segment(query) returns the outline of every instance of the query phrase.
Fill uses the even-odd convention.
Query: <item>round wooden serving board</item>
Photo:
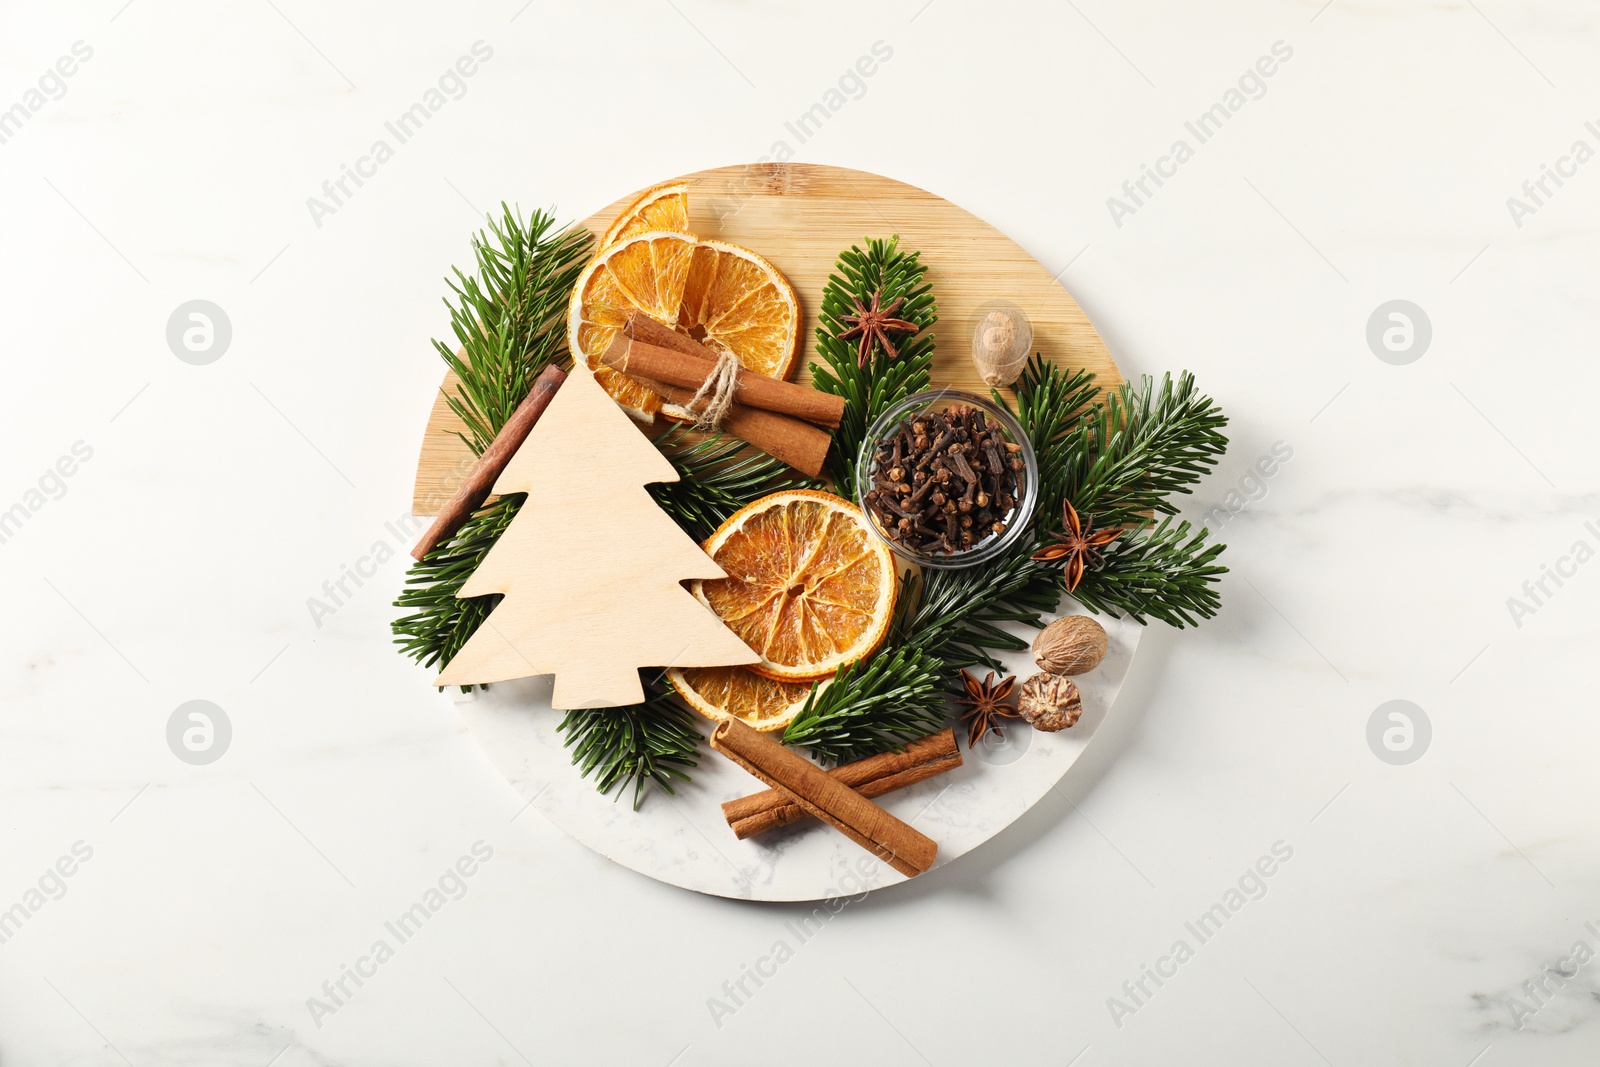
[[[939,309],[932,379],[936,383],[986,394],[970,358],[970,341],[980,306],[1003,299],[1025,308],[1034,325],[1034,349],[1062,364],[1092,370],[1101,388],[1113,388],[1123,380],[1099,336],[1079,305],[1037,260],[989,224],[935,194],[876,174],[823,165],[789,163],[731,166],[696,172],[675,180],[689,182],[690,230],[699,236],[717,238],[752,249],[773,263],[796,290],[803,308],[802,347],[794,380],[809,381],[808,363],[815,358],[814,334],[822,292],[840,251],[871,238],[900,234],[902,248],[921,252]],[[473,459],[457,435],[460,425],[444,399],[455,382],[447,375],[433,406],[424,437],[414,488],[413,514],[432,516],[451,495]],[[584,221],[597,237],[639,191],[625,195]]]
[[[1090,369],[1104,388],[1122,381],[1098,334],[1071,296],[1022,248],[979,219],[931,193],[877,175],[820,165],[784,164],[719,168],[688,175],[691,231],[754,249],[774,263],[794,286],[805,310],[800,380],[807,379],[820,293],[841,249],[898,233],[904,249],[921,251],[940,311],[932,381],[985,393],[970,359],[970,340],[980,307],[993,300],[1009,300],[1025,309],[1035,325],[1034,349],[1065,365]],[[493,765],[538,811],[579,841],[615,862],[659,881],[713,895],[771,901],[832,899],[896,884],[905,878],[842,836],[813,822],[738,841],[723,820],[719,804],[757,790],[761,784],[729,761],[705,750],[692,779],[671,795],[652,791],[638,811],[599,792],[573,768],[556,728],[562,714],[551,709],[551,679],[544,677],[496,684],[490,690],[454,697],[463,719]],[[1078,678],[1085,712],[1073,729],[1045,734],[1015,723],[971,752],[961,743],[965,763],[957,769],[878,799],[879,804],[939,842],[938,868],[991,839],[1041,799],[1085,750],[1109,712],[1129,670],[1143,627],[1125,619],[1105,618],[1110,653],[1100,667]],[[473,463],[443,396],[454,383],[447,378],[432,409],[415,483],[414,514],[431,515]],[[585,222],[598,235],[637,194],[628,194]],[[1006,672],[1024,675],[1036,669],[1027,651],[1000,656]],[[1030,641],[1034,631],[1015,623],[1003,627]],[[1071,599],[1063,599],[1059,614],[1082,611]]]

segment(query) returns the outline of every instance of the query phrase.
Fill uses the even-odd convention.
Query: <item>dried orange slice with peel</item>
[[[823,678],[871,653],[889,631],[898,585],[892,553],[868,528],[866,516],[853,503],[828,493],[806,490],[775,493],[745,506],[724,522],[703,546],[729,577],[695,582],[690,589],[763,659],[747,669],[777,681],[807,681]]]
[[[697,712],[713,720],[737,719],[758,730],[766,732],[783,730],[805,705],[813,688],[813,682],[780,681],[766,678],[743,667],[708,667],[704,668],[671,668],[666,673],[681,699]],[[819,684],[825,687],[831,679],[824,679]]]
[[[641,233],[660,230],[689,232],[687,195],[688,185],[682,182],[666,182],[647,189],[619,214],[601,238],[598,247],[604,249],[624,238]]]
[[[794,290],[770,262],[746,249],[675,230],[636,232],[603,249],[578,278],[569,307],[568,340],[573,354],[582,356],[606,391],[635,415],[648,421],[662,406],[662,398],[653,391],[596,363],[617,335],[630,312],[637,311],[706,344],[731,350],[746,370],[781,379],[788,377],[798,356],[800,337],[800,306]]]
[[[604,390],[632,414],[649,422],[661,406],[661,398],[652,390],[608,368],[597,365],[597,357],[605,351],[622,328],[629,312],[641,311],[658,321],[675,321],[697,239],[690,235],[668,231],[652,231],[632,236],[600,252],[579,277],[568,310],[568,344],[575,356],[581,354]]]
[[[798,357],[800,310],[797,295],[782,275],[769,261],[748,249],[711,239],[701,239],[694,250],[675,322],[667,324],[715,349],[731,349],[745,369],[778,379],[787,379]]]

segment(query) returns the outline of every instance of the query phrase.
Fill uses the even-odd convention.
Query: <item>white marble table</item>
[[[618,4],[330,5],[109,0],[7,8],[0,42],[0,145],[8,386],[0,397],[0,572],[6,593],[0,746],[0,1065],[145,1064],[877,1063],[1590,1065],[1600,1053],[1600,810],[1592,688],[1600,573],[1594,236],[1600,220],[1594,17],[1583,4],[1219,3]],[[959,863],[833,911],[714,898],[655,883],[575,843],[525,802],[385,636],[412,526],[404,505],[437,360],[424,340],[446,330],[441,279],[479,217],[502,198],[578,216],[661,175],[779,155],[876,170],[931,189],[994,223],[1059,272],[1129,373],[1189,367],[1233,415],[1231,455],[1186,512],[1219,524],[1231,546],[1223,616],[1193,634],[1153,628],[1096,742],[1034,810]],[[168,722],[194,699],[220,707],[231,728],[225,753],[209,764],[175,758]],[[177,358],[168,320],[195,299],[223,309],[231,336]]]

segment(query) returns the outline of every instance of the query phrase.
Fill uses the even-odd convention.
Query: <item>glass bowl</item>
[[[1010,412],[985,397],[954,389],[938,389],[911,395],[884,412],[870,427],[857,460],[856,501],[868,518],[869,527],[894,553],[923,567],[949,569],[970,567],[992,559],[1010,547],[1026,532],[1038,495],[1039,471],[1037,459],[1025,433]],[[952,553],[923,551],[893,539],[882,530],[866,499],[878,467],[876,456],[880,443],[890,441],[901,423],[909,417],[930,411],[942,413],[955,405],[980,409],[992,426],[997,427],[1006,441],[1017,445],[1025,466],[1018,474],[1017,503],[1003,519],[1006,528],[999,534],[991,533],[971,547]]]

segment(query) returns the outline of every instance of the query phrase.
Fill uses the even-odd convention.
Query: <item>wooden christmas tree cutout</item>
[[[644,702],[639,667],[736,665],[757,662],[759,657],[678,582],[727,576],[652,500],[644,485],[678,480],[678,473],[584,369],[576,366],[494,485],[495,494],[528,493],[527,501],[458,594],[461,598],[503,593],[504,599],[441,672],[436,686],[479,684],[554,673],[553,707],[559,709],[620,706]]]

